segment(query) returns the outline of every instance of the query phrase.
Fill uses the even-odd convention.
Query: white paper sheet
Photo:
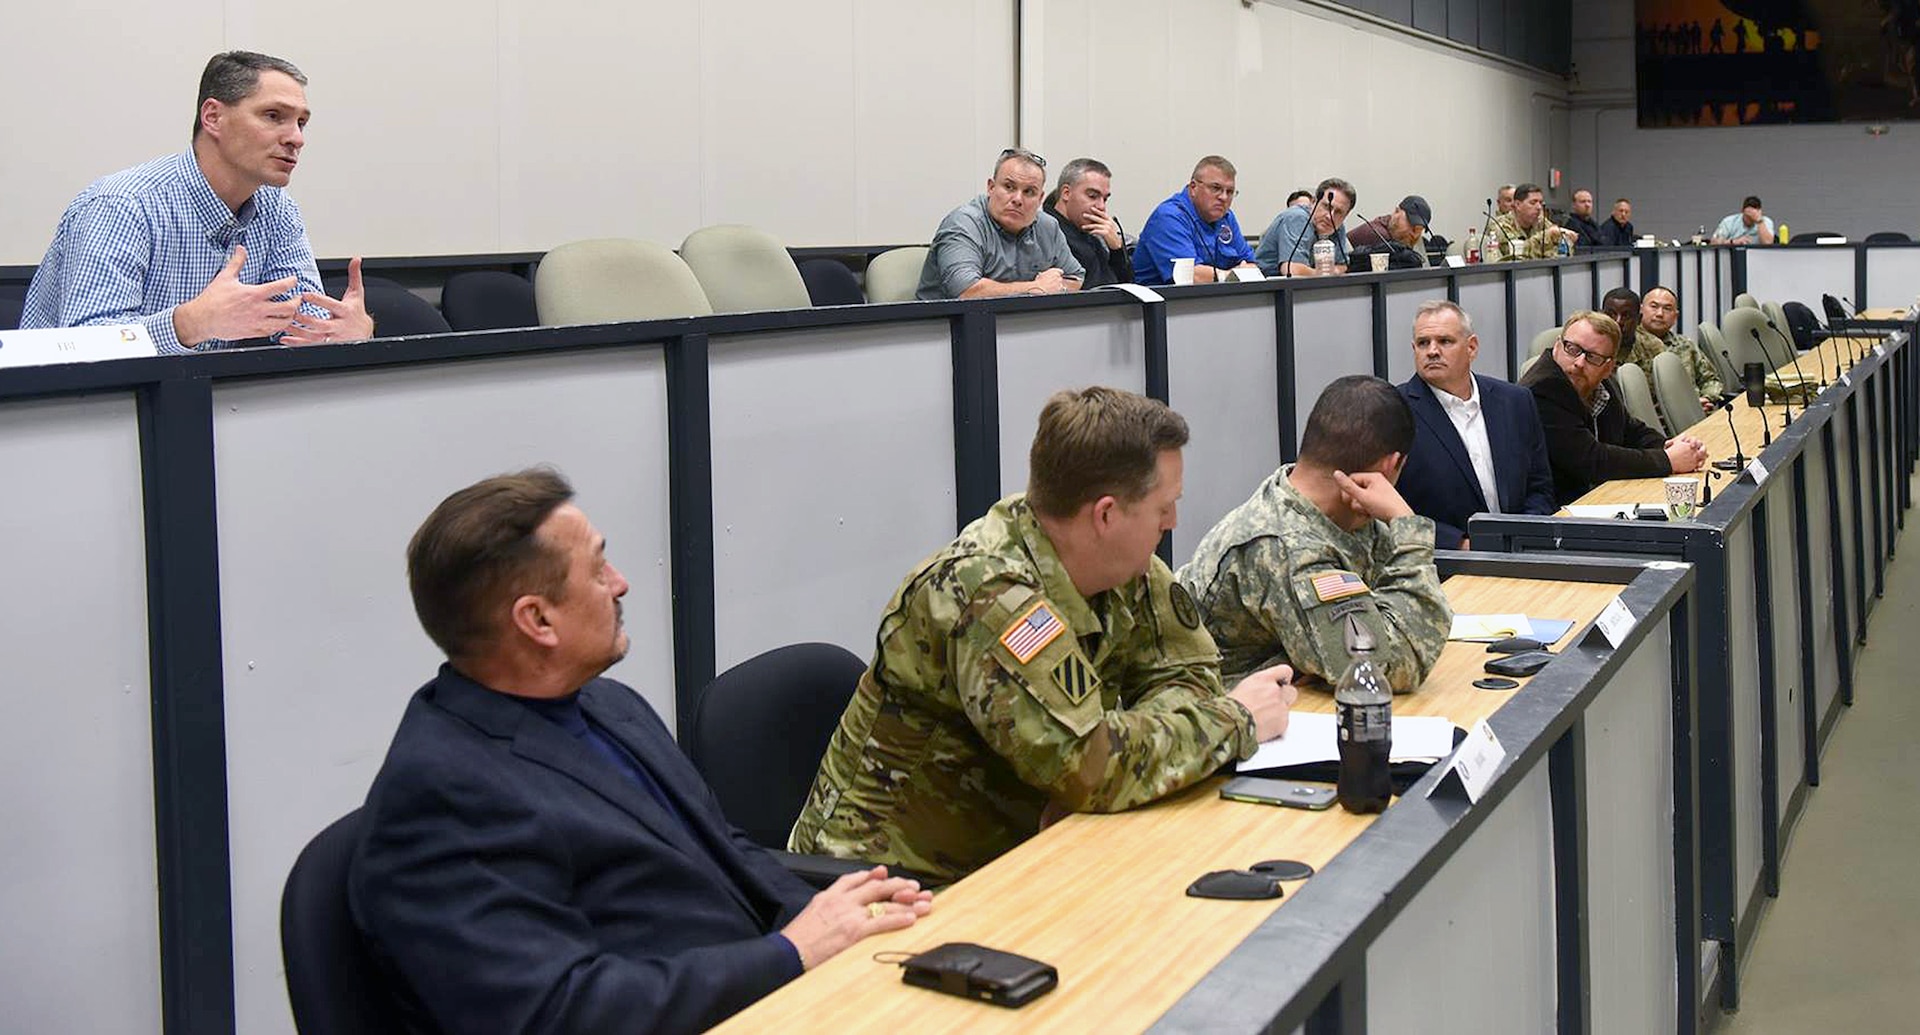
[[[1454,614],[1447,639],[1454,641],[1489,642],[1514,637],[1533,637],[1534,631],[1530,620],[1525,614]]]
[[[1251,758],[1238,764],[1237,771],[1253,771],[1337,760],[1336,718],[1333,714],[1295,712],[1290,716],[1288,732],[1281,737],[1262,743]],[[1435,760],[1452,753],[1454,725],[1444,717],[1421,717],[1397,716],[1393,719],[1391,761]]]

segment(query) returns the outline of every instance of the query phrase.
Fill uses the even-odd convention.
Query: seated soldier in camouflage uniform
[[[1437,661],[1453,617],[1434,568],[1434,523],[1415,514],[1393,487],[1415,438],[1414,418],[1404,397],[1388,381],[1356,374],[1336,380],[1321,395],[1310,414],[1296,464],[1284,465],[1204,537],[1177,577],[1197,601],[1206,624],[1221,649],[1223,672],[1236,673],[1283,661],[1303,677],[1336,681],[1349,663],[1343,633],[1346,616],[1357,613],[1370,621],[1376,645],[1373,659],[1397,693],[1416,689]]]
[[[1725,391],[1718,366],[1704,350],[1690,339],[1676,332],[1675,327],[1679,314],[1677,296],[1670,288],[1656,285],[1643,297],[1639,333],[1643,337],[1650,337],[1681,358],[1694,382],[1703,407],[1710,410],[1721,404]]]
[[[1483,260],[1490,262],[1557,257],[1560,243],[1568,240],[1570,249],[1577,234],[1554,224],[1544,213],[1544,193],[1538,185],[1529,183],[1516,186],[1512,210],[1496,216],[1491,225],[1496,247]]]
[[[789,844],[796,851],[883,862],[941,881],[957,879],[1012,848],[1064,811],[1122,811],[1189,786],[1283,732],[1294,693],[1285,665],[1257,672],[1226,693],[1220,680],[1219,655],[1195,607],[1153,551],[1175,522],[1187,423],[1162,403],[1120,390],[1091,388],[1056,394],[1043,409],[1031,451],[1028,492],[1007,497],[907,576],[881,618],[875,654],[834,734]]]
[[[1643,301],[1637,292],[1623,286],[1612,288],[1603,295],[1600,310],[1613,319],[1619,327],[1621,343],[1617,357],[1617,365],[1635,364],[1652,380],[1652,359],[1666,350],[1664,343],[1653,336],[1640,333],[1639,323]]]

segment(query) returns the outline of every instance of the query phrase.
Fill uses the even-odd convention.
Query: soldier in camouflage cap
[[[1064,811],[1121,811],[1186,787],[1283,732],[1294,693],[1289,669],[1278,665],[1223,691],[1216,650],[1194,605],[1153,551],[1176,517],[1187,428],[1183,419],[1156,401],[1112,388],[1057,393],[1045,406],[1031,451],[1029,492],[1007,497],[907,576],[882,616],[875,654],[833,736],[790,842],[792,849],[901,866],[937,880],[956,880],[1018,844]]]
[[[1721,404],[1725,389],[1718,366],[1709,355],[1690,339],[1677,333],[1675,329],[1679,314],[1677,296],[1670,288],[1657,286],[1648,290],[1643,299],[1639,333],[1660,342],[1664,348],[1680,357],[1689,372],[1704,408],[1710,410]]]
[[[1515,189],[1513,209],[1495,217],[1491,227],[1496,247],[1483,258],[1488,262],[1556,257],[1562,240],[1568,241],[1570,250],[1577,234],[1554,224],[1544,213],[1544,196],[1540,186],[1533,184],[1521,184]]]
[[[1417,689],[1437,660],[1450,629],[1451,611],[1439,583],[1433,557],[1435,531],[1431,519],[1416,515],[1393,487],[1414,439],[1413,415],[1397,388],[1382,379],[1357,375],[1335,380],[1317,400],[1302,438],[1299,463],[1283,466],[1205,536],[1178,577],[1198,603],[1207,626],[1222,650],[1222,668],[1229,674],[1284,661],[1302,676],[1335,681],[1349,663],[1343,633],[1346,616],[1358,613],[1370,622],[1376,645],[1373,658],[1397,693]]]

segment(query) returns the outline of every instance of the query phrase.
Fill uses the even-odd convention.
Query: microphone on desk
[[[1764,337],[1760,335],[1757,328],[1749,327],[1749,331],[1766,358],[1765,365],[1773,375],[1776,385],[1781,388],[1783,395],[1784,416],[1783,421],[1783,430],[1792,423],[1791,401],[1789,392],[1764,342]]]
[[[1849,347],[1853,363],[1857,364],[1864,355],[1864,351],[1859,344],[1857,337],[1849,336]],[[1841,295],[1840,299],[1845,305],[1849,313],[1848,320],[1860,320],[1859,310],[1847,296]]]
[[[1764,373],[1757,384],[1751,377],[1750,370],[1751,366],[1764,366],[1764,364],[1749,364],[1744,368],[1734,363],[1728,351],[1724,348],[1720,350],[1726,359],[1729,369],[1742,370],[1744,386],[1747,390],[1747,400],[1750,407],[1761,411],[1763,432],[1763,449],[1771,445],[1770,423],[1767,419],[1761,406],[1764,396]],[[1725,407],[1731,420],[1731,405]]]
[[[1737,426],[1732,413],[1732,407],[1723,407],[1727,417],[1736,452],[1732,457],[1713,462],[1712,467],[1723,471],[1734,472],[1742,470],[1749,463],[1749,458],[1745,457],[1737,432]],[[1710,494],[1710,487],[1705,490]]]
[[[1490,198],[1486,200],[1486,207],[1483,216],[1488,233],[1498,232],[1502,239],[1501,246],[1501,253],[1503,257],[1510,251],[1511,237],[1498,227],[1494,213],[1494,200]],[[1483,262],[1487,259],[1483,256]]]
[[[1291,243],[1287,252],[1280,260],[1282,275],[1289,278],[1293,275],[1291,271],[1292,257],[1307,233],[1313,229],[1313,217],[1322,203],[1326,204],[1331,211],[1333,192],[1330,188],[1322,196],[1316,199],[1314,204],[1309,210],[1307,219],[1302,228]],[[1304,264],[1311,266],[1311,262]]]
[[[1777,325],[1771,316],[1763,311],[1763,318],[1769,327],[1781,341],[1794,366],[1798,377],[1804,384],[1804,370],[1798,366],[1798,350],[1795,344]],[[1824,390],[1827,386],[1824,376],[1824,362],[1821,366],[1822,374],[1819,387]]]

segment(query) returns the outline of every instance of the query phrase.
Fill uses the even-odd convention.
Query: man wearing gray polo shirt
[[[924,300],[1052,293],[1079,289],[1086,272],[1074,256],[1056,220],[1040,211],[1045,187],[1044,158],[1023,149],[1010,148],[1002,152],[987,183],[987,191],[948,214],[936,231],[915,297]]]

